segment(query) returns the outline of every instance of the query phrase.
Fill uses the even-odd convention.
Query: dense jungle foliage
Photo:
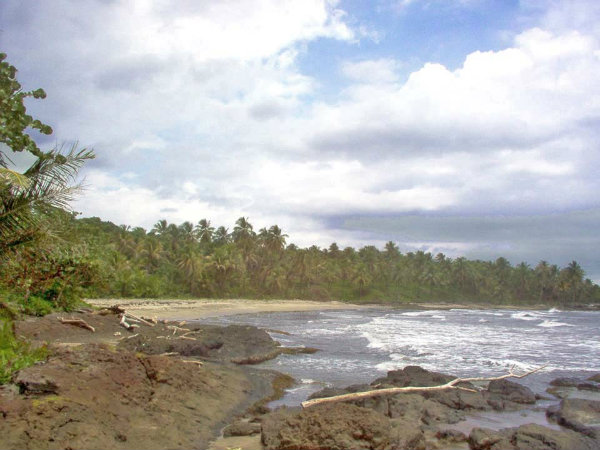
[[[188,221],[178,225],[161,220],[149,231],[117,225],[94,218],[76,219],[73,214],[61,213],[52,218],[60,222],[62,240],[50,255],[40,255],[34,248],[19,252],[2,271],[2,283],[14,290],[31,293],[37,298],[60,302],[61,296],[84,295],[92,297],[216,297],[332,299],[391,303],[417,301],[467,301],[512,304],[531,304],[535,303],[573,305],[600,301],[600,287],[585,278],[583,270],[575,260],[563,268],[542,261],[533,268],[524,263],[513,266],[503,257],[491,261],[469,260],[462,257],[451,259],[440,253],[436,255],[420,251],[403,254],[393,242],[388,242],[383,250],[370,246],[340,249],[334,242],[326,250],[317,247],[303,248],[286,244],[287,237],[277,225],[255,231],[246,217],[238,219],[231,232],[223,226],[215,228],[204,218],[195,225]]]

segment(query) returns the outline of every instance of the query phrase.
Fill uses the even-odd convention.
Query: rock
[[[596,439],[600,439],[600,401],[581,399],[564,399],[558,408],[548,408],[547,412],[547,416],[555,420],[558,424]]]
[[[577,385],[577,389],[579,390],[583,390],[595,392],[600,392],[600,385],[596,383],[589,382],[585,382]]]
[[[444,429],[446,430],[441,430],[436,433],[436,438],[439,440],[443,440],[449,443],[456,443],[463,442],[467,441],[467,436],[462,432],[457,430],[451,429]]]
[[[572,391],[573,393],[573,388],[565,387],[554,386],[546,389],[546,392],[552,395],[557,398],[562,399],[569,397]]]
[[[579,384],[581,383],[581,379],[573,377],[560,377],[553,380],[549,383],[551,386],[566,387],[575,387]]]
[[[600,383],[600,373],[593,375],[586,379],[589,381],[592,381],[598,383]]]
[[[481,392],[472,392],[457,390],[447,390],[443,391],[432,391],[430,392],[424,391],[422,395],[432,400],[436,401],[454,409],[463,410],[473,409],[478,410],[489,410],[490,406]],[[472,385],[464,383],[460,386],[473,389]]]
[[[399,421],[393,423],[385,416],[372,410],[345,403],[319,405],[300,411],[285,409],[280,409],[270,414],[263,420],[261,437],[266,449],[304,449],[309,450],[326,449],[358,449],[415,448],[408,446],[400,447],[397,443],[401,440],[408,445],[412,445],[412,441],[418,441],[418,424]]]
[[[388,410],[387,415],[392,418],[400,418],[414,421],[418,423],[421,422],[428,425],[433,425],[437,423],[456,423],[465,419],[465,414],[461,411],[457,411],[437,402],[426,399],[422,396],[417,394],[398,394],[388,398]]]
[[[33,394],[57,394],[59,389],[58,384],[53,377],[45,374],[44,375],[42,366],[32,366],[20,371],[17,375],[14,381],[20,388],[21,393],[28,395]]]
[[[150,356],[117,349],[108,345],[84,344],[75,348],[63,346],[51,348],[51,354],[45,363],[21,370],[15,379],[21,383],[24,394],[16,394],[11,390],[0,390],[0,449],[31,448],[95,448],[118,449],[161,448],[205,448],[214,437],[214,433],[230,416],[244,410],[259,399],[272,393],[271,377],[250,375],[248,370],[236,366],[206,363],[201,367],[183,362],[178,358],[155,355]],[[269,388],[265,391],[259,387],[264,384]]]
[[[396,387],[417,386],[434,386],[444,384],[456,378],[455,377],[444,374],[428,371],[418,366],[407,366],[404,369],[389,371],[386,377],[377,379],[371,384],[372,386],[381,385],[387,385]]]
[[[530,389],[517,383],[503,379],[490,382],[486,393],[488,404],[497,410],[512,409],[518,409],[524,404],[534,404],[536,401],[536,396]]]
[[[248,436],[262,432],[260,423],[254,423],[242,421],[237,421],[226,427],[223,431],[223,437],[240,436]]]
[[[472,450],[569,450],[575,449],[584,450],[598,450],[600,446],[599,442],[572,431],[560,431],[554,430],[535,424],[528,424],[515,428],[510,428],[497,431],[481,428],[477,428],[472,430],[469,436],[469,445]]]
[[[426,448],[425,437],[418,424],[413,421],[400,419],[393,419],[390,421],[391,425],[391,444],[389,448],[396,449],[421,449]]]
[[[501,432],[485,428],[474,428],[469,435],[468,442],[471,450],[487,450],[491,449],[498,450],[512,450],[516,448],[510,442]]]
[[[348,389],[327,387],[323,389],[312,394],[307,399],[324,398],[329,397],[346,394],[350,392],[347,390]]]

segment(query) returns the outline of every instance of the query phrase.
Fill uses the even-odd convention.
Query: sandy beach
[[[360,309],[368,308],[368,305],[359,305],[334,301],[325,302],[302,300],[260,300],[238,299],[194,299],[190,300],[172,299],[89,299],[85,302],[98,307],[110,307],[116,305],[123,306],[129,312],[136,315],[141,315],[163,319],[180,319],[191,320],[229,315],[269,312],[287,312]]]

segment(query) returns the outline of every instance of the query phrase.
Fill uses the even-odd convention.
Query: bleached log
[[[152,326],[152,328],[155,324],[148,321],[140,317],[139,317],[127,312],[125,312],[125,315],[131,317],[129,318],[134,319],[149,326]]]
[[[125,314],[121,314],[120,317],[120,325],[127,329],[128,331],[132,331],[136,328],[139,328],[139,325],[134,324],[130,324],[126,321],[126,317]]]
[[[65,319],[61,317],[56,318],[62,323],[65,324],[69,324],[84,328],[92,332],[95,332],[95,328],[90,325],[82,319]]]
[[[431,391],[438,391],[454,389],[475,392],[477,391],[456,385],[461,383],[480,382],[488,382],[510,378],[523,378],[544,369],[548,364],[542,366],[519,375],[514,373],[514,366],[510,369],[508,374],[495,377],[485,377],[457,378],[443,385],[420,387],[411,386],[380,389],[373,390],[340,395],[330,397],[320,398],[305,401],[301,403],[302,408],[306,408],[320,404],[357,400],[359,399],[366,398],[404,393]]]
[[[160,356],[178,356],[181,354],[178,352],[166,352],[164,353],[158,355]]]
[[[193,330],[191,330],[186,328],[182,328],[178,326],[172,325],[168,325],[166,328],[173,331],[174,332],[171,334],[175,335],[178,331],[182,331],[189,332]]]
[[[203,364],[203,362],[194,360],[181,360],[181,362],[185,363],[194,364],[200,366],[204,365]]]

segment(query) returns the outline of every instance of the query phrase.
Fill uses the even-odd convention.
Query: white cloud
[[[74,139],[96,148],[99,159],[87,168],[90,190],[75,208],[116,222],[149,227],[161,217],[178,222],[206,217],[219,224],[230,225],[243,214],[262,227],[277,222],[296,242],[322,245],[335,240],[342,243],[385,242],[384,237],[336,228],[335,222],[348,215],[400,215],[412,212],[467,214],[479,213],[506,214],[587,208],[597,206],[599,150],[600,84],[600,49],[597,26],[578,12],[570,17],[559,3],[540,25],[516,36],[509,49],[470,53],[456,71],[430,61],[401,81],[402,63],[390,57],[373,59],[353,56],[339,66],[349,83],[339,95],[330,91],[326,101],[319,98],[318,81],[302,73],[297,60],[317,39],[333,39],[351,44],[364,37],[377,39],[377,32],[358,24],[351,29],[338,2],[322,0],[196,2],[181,0],[174,9],[171,2],[91,1],[24,2],[13,0],[4,7],[3,42],[27,87],[43,86],[50,96],[30,109],[55,128],[57,140]],[[423,238],[410,245],[438,245],[438,241]],[[452,248],[467,249],[454,237]],[[577,11],[584,11],[587,3],[578,1]]]
[[[362,61],[358,62],[345,62],[342,66],[342,71],[348,78],[361,83],[393,83],[398,81],[398,76],[397,71],[400,63],[392,59],[384,58],[383,59]]]

